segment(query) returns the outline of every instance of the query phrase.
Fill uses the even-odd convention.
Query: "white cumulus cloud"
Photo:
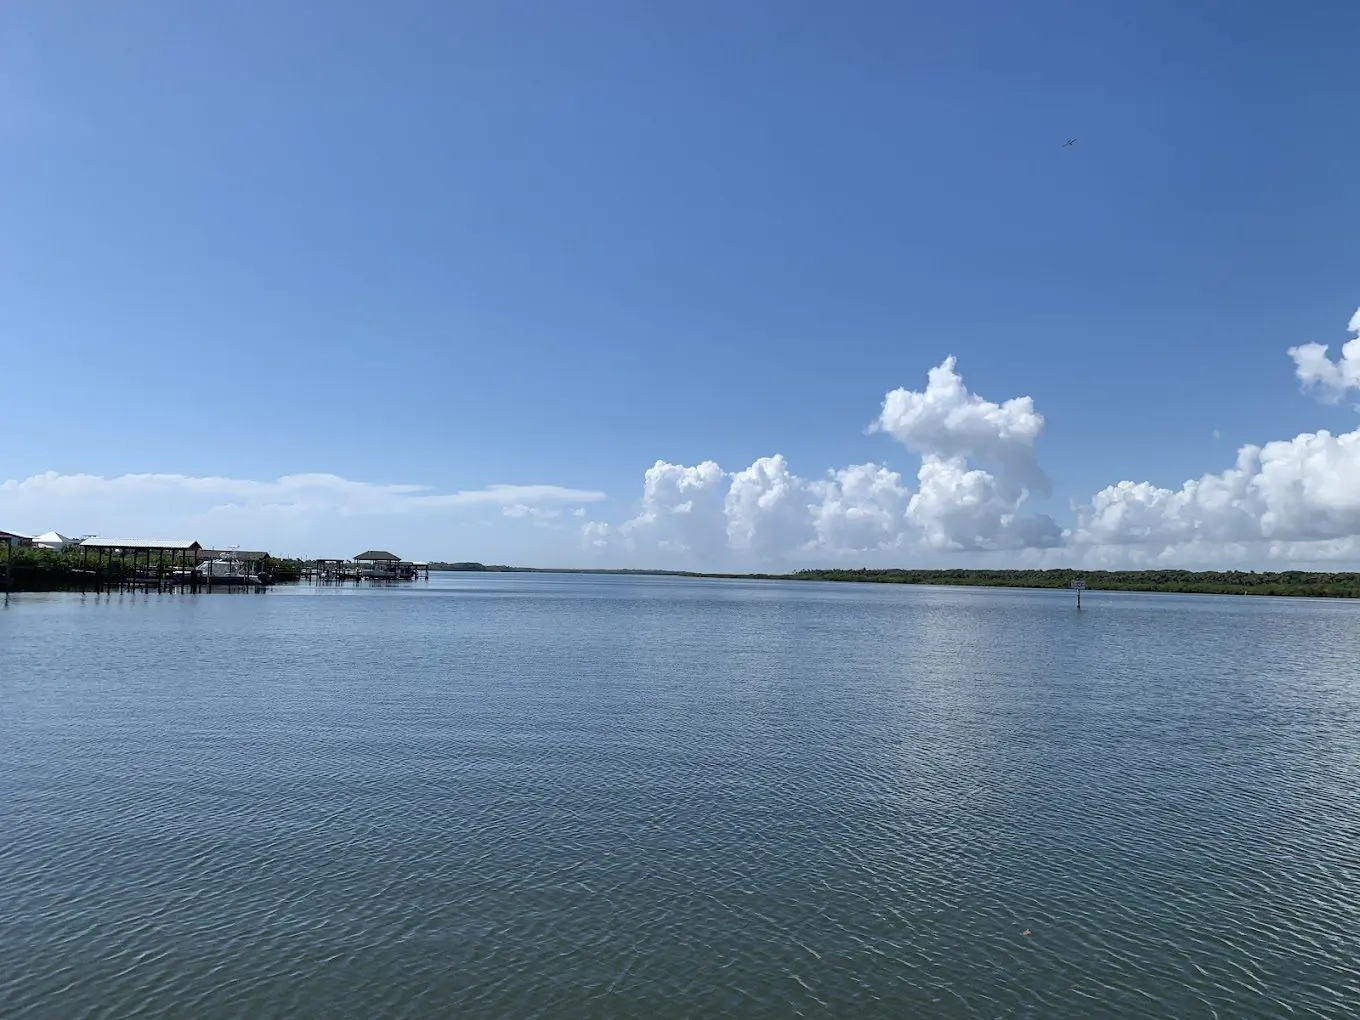
[[[685,553],[706,550],[711,547],[713,534],[725,528],[722,487],[726,475],[714,461],[706,461],[691,467],[659,460],[645,472],[641,510],[638,516],[618,527],[618,535],[626,541],[649,543],[664,551]]]
[[[1170,565],[1213,565],[1356,562],[1360,557],[1360,431],[1335,434],[1325,430],[1301,433],[1290,439],[1240,447],[1233,467],[1189,480],[1174,490],[1145,481],[1125,481],[1106,487],[1076,509],[1076,523],[1066,536],[1069,545],[1091,556],[1115,555],[1134,562]],[[1337,402],[1348,390],[1360,388],[1360,339],[1345,343],[1338,361],[1328,359],[1326,345],[1311,343],[1287,349],[1300,382],[1326,402]],[[1349,323],[1350,331],[1360,333],[1360,310]]]
[[[895,549],[902,545],[907,535],[906,513],[912,491],[904,484],[900,474],[874,462],[828,471],[828,478],[811,484],[816,500],[810,507],[817,546],[827,551],[858,553]]]
[[[748,565],[788,565],[894,551],[988,551],[1051,546],[1060,541],[1060,531],[1050,519],[1020,513],[1032,487],[1047,488],[1047,480],[1035,458],[1035,443],[1045,424],[1028,396],[995,403],[967,390],[951,356],[929,373],[924,391],[897,389],[887,394],[873,431],[884,432],[923,458],[914,494],[899,473],[875,462],[830,469],[814,482],[794,473],[782,454],[760,457],[747,467],[730,473],[711,460],[692,467],[659,461],[646,472],[639,515],[616,528],[594,521],[581,530],[586,546],[597,549],[623,544],[637,560],[650,553],[681,555],[694,566],[736,561]]]
[[[915,452],[940,459],[964,458],[1005,476],[1009,482],[1036,491],[1047,491],[1048,480],[1035,459],[1035,444],[1046,423],[1029,396],[1013,398],[998,404],[968,391],[956,369],[956,360],[952,355],[929,372],[927,385],[923,392],[897,388],[886,395],[878,418],[869,428],[885,432]]]
[[[581,527],[581,535],[588,546],[593,548],[600,549],[607,547],[610,543],[613,533],[613,529],[609,524],[602,522],[588,522]]]
[[[979,468],[969,468],[963,457],[944,458],[931,454],[925,457],[918,475],[919,489],[911,498],[907,511],[908,520],[920,528],[925,545],[936,550],[959,551],[989,551],[1058,545],[1061,540],[1060,530],[1047,516],[1025,517],[1019,511],[1026,493],[1013,491],[988,472]]]
[[[791,473],[783,456],[761,457],[747,468],[732,475],[724,504],[728,546],[733,550],[752,553],[760,557],[776,556],[803,548],[815,538],[815,531],[810,510],[810,495],[806,481]]]
[[[952,552],[1020,558],[1031,564],[1078,563],[1095,566],[1245,565],[1255,562],[1327,562],[1360,555],[1360,431],[1336,435],[1323,430],[1239,450],[1235,465],[1169,489],[1146,481],[1112,484],[1074,507],[1074,522],[1065,532],[1047,515],[1026,513],[1026,503],[1049,486],[1035,451],[1046,422],[1028,396],[995,402],[967,389],[952,356],[930,371],[923,390],[900,388],[887,392],[871,431],[889,435],[921,458],[914,485],[885,465],[870,463],[829,470],[810,481],[794,473],[784,457],[775,453],[729,474],[711,460],[692,467],[660,461],[645,473],[640,513],[622,526],[588,523],[582,533],[594,549],[616,548],[624,540],[639,563],[655,552],[683,555],[703,565],[731,562],[791,565],[889,555],[900,563]],[[1340,361],[1330,362],[1321,344],[1289,349],[1300,379],[1332,399],[1360,384],[1359,336],[1344,347]],[[1360,312],[1350,326],[1360,333]]]
[[[1141,545],[1164,549],[1195,543],[1272,545],[1276,556],[1290,550],[1304,554],[1295,544],[1360,538],[1360,430],[1334,436],[1326,430],[1241,449],[1234,468],[1185,482],[1178,490],[1127,481],[1105,488],[1079,509],[1070,540],[1076,545]]]
[[[929,371],[923,388],[887,391],[869,432],[897,441],[898,456],[911,456],[911,470],[875,461],[801,474],[778,452],[729,472],[712,459],[689,465],[658,460],[644,472],[638,504],[622,521],[591,520],[585,507],[605,500],[604,492],[546,484],[511,484],[442,492],[426,485],[356,481],[327,473],[292,474],[269,480],[157,473],[104,476],[50,472],[0,483],[0,527],[21,532],[181,537],[323,555],[407,540],[426,558],[445,555],[450,524],[474,532],[500,520],[504,543],[465,537],[492,551],[557,557],[557,531],[570,521],[578,546],[592,561],[709,569],[784,568],[835,562],[939,565],[958,555],[966,562],[1002,565],[1169,566],[1237,566],[1360,562],[1360,430],[1336,433],[1321,430],[1240,448],[1232,465],[1173,486],[1127,479],[1076,501],[1066,531],[1033,506],[1051,487],[1037,454],[1047,423],[1028,395],[995,401],[968,389],[952,356]],[[1287,349],[1300,384],[1330,403],[1360,388],[1360,315],[1357,311],[1337,361],[1316,342]]]
[[[1289,348],[1288,353],[1295,363],[1297,377],[1305,388],[1317,394],[1320,400],[1330,403],[1338,402],[1349,390],[1360,389],[1360,310],[1356,310],[1348,325],[1348,330],[1358,336],[1342,345],[1339,360],[1333,362],[1328,356],[1329,345],[1312,342]]]

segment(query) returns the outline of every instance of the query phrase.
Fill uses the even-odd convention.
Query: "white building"
[[[70,547],[79,545],[81,540],[63,535],[55,531],[50,531],[31,540],[33,546],[60,552]]]

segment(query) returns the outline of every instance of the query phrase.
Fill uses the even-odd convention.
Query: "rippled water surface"
[[[0,617],[0,1017],[39,1017],[910,1017],[1339,1017],[1360,1012],[1360,605],[1310,601],[1091,594],[1079,616],[1065,593],[531,575],[451,576],[394,589],[279,589],[261,596],[21,596]]]

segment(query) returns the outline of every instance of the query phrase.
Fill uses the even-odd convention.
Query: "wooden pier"
[[[393,554],[376,550],[370,550],[349,560],[337,559],[317,559],[302,570],[302,580],[318,585],[359,585],[365,582],[376,584],[387,584],[407,582],[422,579],[429,581],[429,563],[402,560]]]
[[[213,572],[213,561],[224,553],[214,550],[206,550],[196,541],[185,542],[162,540],[112,540],[93,538],[81,542],[81,580],[88,578],[92,589],[119,588],[163,592],[179,591],[191,593],[225,589],[262,591],[272,583],[248,570],[245,574]],[[264,554],[249,554],[257,559],[249,565],[253,567]]]
[[[275,563],[268,553],[205,549],[198,541],[88,538],[57,551],[59,558],[40,560],[23,556],[32,540],[0,531],[0,592],[8,593],[15,589],[99,591],[126,590],[193,593],[220,590],[261,591],[275,584]],[[319,585],[397,584],[430,578],[429,563],[404,560],[386,551],[370,550],[347,560],[322,558],[303,565],[299,577],[293,562],[279,561],[281,577]]]

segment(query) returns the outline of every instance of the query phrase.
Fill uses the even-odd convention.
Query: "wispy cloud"
[[[561,510],[554,508],[537,507],[521,503],[506,506],[502,511],[503,516],[518,519],[527,518],[540,521],[555,520],[561,516]]]
[[[362,482],[324,473],[293,474],[269,481],[213,476],[202,477],[159,473],[126,474],[112,478],[88,474],[63,474],[52,471],[22,479],[0,482],[0,500],[49,500],[96,495],[137,497],[181,494],[210,495],[261,504],[322,503],[354,512],[397,513],[461,506],[599,502],[607,497],[603,492],[552,485],[495,484],[484,488],[439,493],[428,485]]]
[[[226,539],[295,542],[311,540],[313,534],[348,534],[357,529],[335,528],[334,522],[346,520],[439,520],[439,514],[490,508],[543,521],[560,514],[559,506],[599,502],[607,497],[601,491],[548,484],[505,484],[442,492],[428,485],[358,481],[327,473],[300,473],[268,480],[162,473],[144,473],[107,477],[90,474],[62,474],[54,471],[0,483],[0,525],[17,530],[42,531],[54,527],[69,533],[170,534],[221,541]],[[428,523],[420,533],[430,535],[437,525]],[[369,523],[368,531],[380,531],[383,526]],[[395,530],[413,533],[410,525]]]

